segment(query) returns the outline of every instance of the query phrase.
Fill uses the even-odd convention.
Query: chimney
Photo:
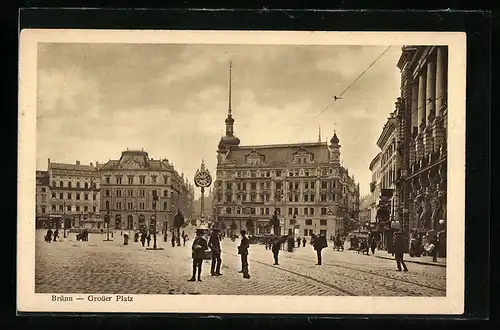
[[[80,161],[78,160],[76,160],[76,165],[80,165]]]

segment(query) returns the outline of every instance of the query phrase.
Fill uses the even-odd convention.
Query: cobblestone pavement
[[[148,251],[138,243],[132,241],[126,246],[122,245],[123,239],[118,231],[111,242],[105,242],[106,235],[90,234],[88,242],[75,242],[75,234],[70,234],[60,242],[47,243],[43,241],[43,232],[37,232],[36,243],[35,290],[39,293],[85,293],[130,294],[275,295],[335,295],[382,296],[444,296],[446,285],[446,268],[408,263],[409,273],[396,272],[394,261],[366,256],[349,251],[337,252],[328,247],[323,252],[323,266],[316,266],[316,253],[310,245],[296,249],[293,253],[280,251],[280,266],[273,266],[272,253],[261,245],[251,245],[249,259],[251,279],[245,280],[239,272],[240,262],[237,250],[238,241],[223,240],[222,277],[210,277],[210,261],[205,261],[203,265],[202,282],[186,282],[191,275],[191,241],[180,247],[171,247],[170,243],[159,239],[157,244],[165,250]]]

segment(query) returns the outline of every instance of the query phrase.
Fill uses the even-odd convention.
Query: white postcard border
[[[20,34],[19,69],[18,206],[17,289],[17,307],[19,312],[141,312],[164,313],[246,313],[335,314],[462,314],[464,310],[465,204],[465,123],[466,51],[466,34],[459,32],[350,32],[236,31],[191,31],[167,30],[163,31],[129,30],[59,30],[25,29]],[[36,127],[37,46],[39,42],[90,43],[166,43],[189,44],[274,44],[303,45],[449,45],[448,121],[449,125],[448,148],[448,192],[447,287],[447,297],[371,297],[233,296],[143,295],[131,295],[134,302],[89,302],[86,294],[75,294],[70,296],[86,298],[82,301],[62,302],[52,301],[50,294],[35,294],[35,217]]]

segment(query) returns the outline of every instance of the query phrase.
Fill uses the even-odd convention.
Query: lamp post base
[[[146,250],[151,250],[153,251],[158,250],[164,250],[164,248],[158,247],[154,248],[154,247],[150,248],[146,248]]]

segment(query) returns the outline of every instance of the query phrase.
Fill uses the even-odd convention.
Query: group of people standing
[[[59,238],[59,232],[57,228],[53,233],[50,227],[47,231],[47,232],[44,239],[46,240],[44,241],[49,243],[53,240],[55,242],[57,242],[57,238]]]
[[[211,269],[211,276],[222,276],[221,269],[221,247],[220,242],[222,237],[218,229],[213,229],[207,241],[203,236],[206,230],[204,229],[197,229],[195,238],[192,245],[192,257],[193,261],[192,272],[192,276],[188,281],[192,282],[197,281],[202,282],[201,276],[203,260],[207,259],[206,251],[210,249]],[[241,270],[238,272],[243,274],[243,278],[248,279],[250,278],[248,266],[248,258],[249,240],[246,234],[246,230],[241,230],[241,241],[238,247],[238,253],[241,258]]]

